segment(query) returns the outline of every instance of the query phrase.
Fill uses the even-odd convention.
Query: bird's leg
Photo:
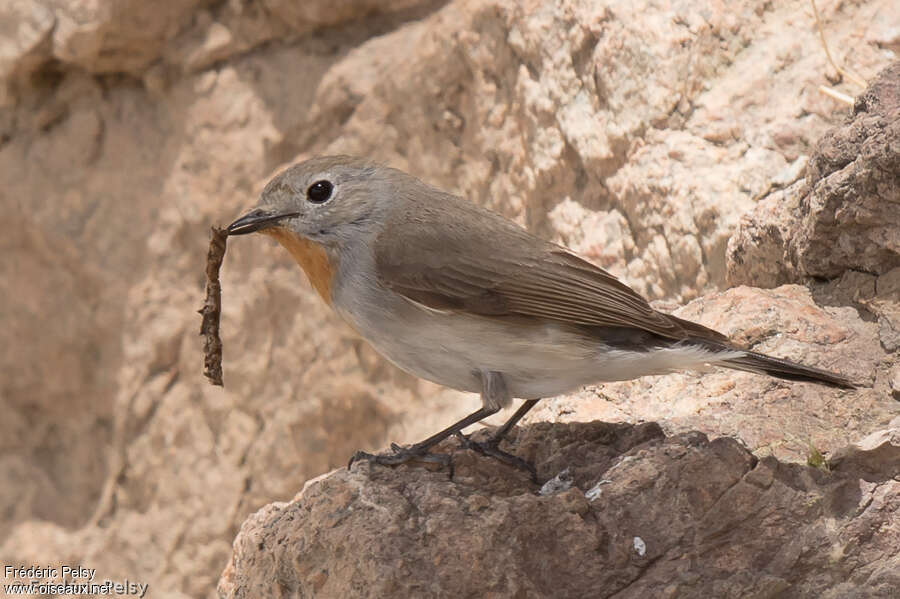
[[[501,374],[494,372],[481,372],[483,406],[478,410],[439,432],[422,441],[406,447],[402,447],[396,444],[391,444],[391,453],[375,454],[359,451],[355,452],[348,463],[348,468],[356,461],[363,459],[383,465],[398,465],[414,459],[429,462],[450,465],[450,457],[443,454],[428,454],[429,449],[450,436],[458,433],[463,429],[499,411],[501,406],[508,398],[508,392]]]
[[[445,439],[472,424],[476,423],[484,418],[496,413],[496,409],[490,410],[483,407],[443,430],[420,442],[406,447],[402,447],[396,444],[391,444],[391,453],[377,454],[371,454],[360,451],[355,452],[348,463],[348,468],[356,461],[363,459],[369,460],[382,465],[397,465],[415,459],[449,465],[449,456],[441,454],[429,454],[428,450]]]
[[[539,399],[525,400],[513,415],[499,428],[491,436],[487,442],[496,446],[508,433],[526,414],[532,408],[536,405]]]
[[[499,443],[511,429],[539,400],[525,400],[514,414],[484,442],[476,442],[458,432],[456,434],[464,446],[484,455],[493,457],[509,465],[528,471],[531,475],[533,480],[537,483],[537,475],[534,466],[521,458],[499,449]]]

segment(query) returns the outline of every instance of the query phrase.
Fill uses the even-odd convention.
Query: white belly
[[[650,374],[659,374],[685,368],[692,368],[741,354],[714,354],[695,347],[676,347],[645,352],[637,352],[611,348],[599,340],[575,333],[550,322],[532,325],[433,310],[392,294],[389,305],[377,307],[372,303],[353,310],[334,304],[338,311],[377,351],[399,367],[414,375],[455,389],[481,393],[480,371],[501,372],[512,397],[530,399],[555,396],[594,382],[627,380]]]

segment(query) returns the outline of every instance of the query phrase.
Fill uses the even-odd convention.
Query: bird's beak
[[[227,227],[227,231],[228,235],[242,235],[258,231],[265,228],[273,226],[283,219],[292,218],[300,215],[296,212],[284,213],[271,213],[257,207],[236,220]]]

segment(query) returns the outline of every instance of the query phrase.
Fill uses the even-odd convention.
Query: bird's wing
[[[631,327],[671,339],[699,338],[714,341],[726,341],[725,337],[706,327],[655,311],[647,301],[608,272],[578,257],[562,247],[533,236],[509,221],[492,213],[476,208],[464,211],[459,220],[450,220],[429,209],[419,210],[408,218],[398,218],[394,225],[381,232],[374,245],[377,276],[383,285],[413,301],[434,309],[463,312],[486,317],[518,316],[589,326]],[[477,226],[472,226],[472,216],[478,218]]]

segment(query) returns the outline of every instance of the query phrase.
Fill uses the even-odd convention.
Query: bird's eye
[[[310,202],[320,204],[325,202],[330,199],[333,189],[332,183],[326,180],[321,180],[312,184],[307,191],[307,197]]]

